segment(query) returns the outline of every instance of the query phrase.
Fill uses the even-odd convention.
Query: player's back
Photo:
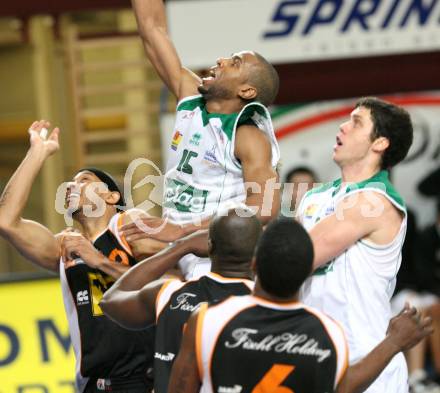
[[[254,392],[273,392],[281,388],[286,392],[305,393],[332,392],[343,374],[347,365],[347,347],[343,331],[334,321],[320,313],[299,303],[273,303],[254,296],[242,296],[229,299],[200,313],[201,334],[197,356],[202,368],[203,379],[201,392],[235,393]]]
[[[163,285],[156,299],[156,328],[154,374],[154,389],[156,393],[166,393],[168,389],[168,383],[173,362],[179,350],[184,326],[193,311],[197,309],[201,303],[221,301],[232,295],[245,295],[250,293],[254,282],[245,279],[227,278],[214,273],[210,273],[200,279],[183,282],[179,280],[170,280]]]

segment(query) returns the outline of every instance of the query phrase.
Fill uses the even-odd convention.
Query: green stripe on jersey
[[[389,180],[388,171],[382,170],[370,178],[361,182],[350,184],[346,189],[344,193],[347,194],[356,190],[367,189],[374,189],[383,191],[403,210],[407,210],[403,199],[394,187]],[[333,188],[335,188],[331,196],[335,196],[339,191],[343,180],[340,178],[334,181],[326,183],[307,192],[306,197],[316,193],[321,193]]]
[[[198,107],[202,109],[205,105],[205,101],[203,97],[201,96],[196,96],[196,97],[188,99],[182,102],[178,105],[176,110],[179,111],[184,111],[184,110],[188,111],[192,111],[196,109]]]

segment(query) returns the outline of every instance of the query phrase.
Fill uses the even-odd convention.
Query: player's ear
[[[389,147],[390,143],[389,139],[385,137],[378,137],[378,138],[374,140],[372,145],[373,149],[373,151],[380,152],[378,153],[383,152]]]
[[[248,84],[244,84],[240,86],[238,94],[240,98],[241,98],[246,101],[250,101],[254,100],[257,96],[257,89],[254,87]]]
[[[118,203],[121,198],[121,196],[119,192],[115,191],[111,192],[110,191],[105,199],[106,203],[110,205],[115,205]]]

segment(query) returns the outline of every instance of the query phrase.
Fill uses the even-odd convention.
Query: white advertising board
[[[217,58],[242,50],[255,50],[275,64],[331,59],[440,50],[440,2],[436,0],[227,0],[175,0],[168,2],[168,17],[172,38],[185,65],[192,68],[201,68],[214,65]]]

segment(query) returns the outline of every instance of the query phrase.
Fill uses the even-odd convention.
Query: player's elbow
[[[11,233],[14,228],[15,228],[17,224],[17,220],[15,220],[7,215],[6,212],[2,211],[4,209],[0,209],[0,235],[2,236],[6,236]]]
[[[99,303],[99,305],[101,309],[107,316],[111,316],[114,310],[115,306],[115,301],[114,297],[115,297],[111,290],[108,290],[103,296]]]

